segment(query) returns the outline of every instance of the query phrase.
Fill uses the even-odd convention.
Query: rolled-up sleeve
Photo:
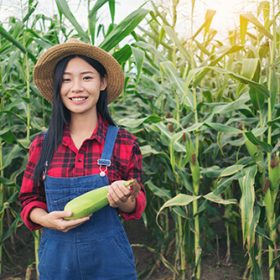
[[[35,168],[40,156],[42,144],[42,135],[37,136],[31,144],[29,150],[29,155],[27,164],[26,169],[24,173],[21,187],[19,195],[19,199],[22,206],[21,217],[25,225],[32,231],[37,229],[41,227],[41,226],[32,222],[29,217],[30,213],[33,208],[41,208],[47,210],[44,188],[42,183],[35,185],[34,180],[34,174]]]

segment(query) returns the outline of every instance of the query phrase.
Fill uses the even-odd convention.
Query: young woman
[[[146,206],[145,192],[141,182],[142,160],[139,146],[135,137],[125,130],[117,128],[108,111],[107,103],[112,102],[123,91],[124,75],[118,62],[108,53],[97,47],[73,39],[68,42],[51,47],[37,61],[34,72],[34,81],[43,96],[52,103],[52,111],[48,131],[37,136],[31,143],[28,162],[23,179],[19,198],[22,204],[21,218],[30,230],[42,228],[39,252],[39,271],[40,279],[58,280],[69,279],[104,279],[137,279],[133,254],[119,216],[127,220],[140,218]],[[108,205],[91,216],[74,220],[66,220],[72,213],[63,210],[66,203],[72,199],[86,192],[109,184]],[[132,178],[136,180],[131,191],[124,186],[124,181]]]

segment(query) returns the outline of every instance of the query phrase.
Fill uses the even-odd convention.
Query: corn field
[[[155,272],[160,266],[173,279],[209,279],[203,268],[205,256],[216,250],[217,244],[224,244],[225,250],[224,263],[229,266],[233,263],[232,248],[239,246],[243,266],[239,279],[280,279],[280,93],[279,89],[280,67],[280,0],[257,1],[257,13],[239,13],[239,27],[229,31],[224,41],[217,39],[217,31],[211,27],[216,11],[208,10],[196,29],[194,15],[198,1],[192,0],[188,14],[190,35],[182,38],[176,31],[179,0],[169,1],[169,11],[161,5],[161,1],[150,2],[149,7],[140,7],[119,22],[114,22],[117,11],[116,0],[86,1],[88,12],[88,27],[81,26],[66,0],[56,1],[57,15],[50,17],[37,12],[38,1],[30,0],[23,5],[22,18],[10,17],[7,22],[0,22],[0,230],[0,277],[12,271],[15,265],[12,256],[19,250],[25,251],[30,246],[34,253],[30,262],[25,268],[25,279],[29,279],[36,269],[39,232],[30,233],[21,222],[18,195],[27,159],[29,145],[35,135],[47,128],[51,109],[49,104],[42,98],[32,81],[32,71],[37,58],[44,49],[73,37],[95,44],[112,53],[122,66],[126,75],[125,89],[118,101],[110,105],[110,111],[119,126],[123,126],[137,136],[143,156],[144,180],[148,204],[142,220],[151,243],[136,243],[132,245],[134,249],[141,248],[152,255],[152,265],[139,272],[139,279],[152,279]],[[110,12],[109,25],[100,22],[100,11],[105,8]]]

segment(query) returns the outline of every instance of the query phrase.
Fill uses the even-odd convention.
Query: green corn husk
[[[65,211],[72,211],[72,216],[68,217],[64,219],[71,220],[86,217],[96,212],[107,205],[108,205],[108,201],[107,197],[109,188],[109,185],[102,187],[85,193],[75,198],[67,203],[64,208]],[[125,186],[128,188],[136,181],[132,179],[125,182]]]

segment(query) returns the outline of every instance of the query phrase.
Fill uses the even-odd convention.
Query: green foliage
[[[273,225],[279,216],[279,196],[278,165],[272,169],[270,163],[279,157],[279,103],[280,99],[277,79],[279,55],[278,50],[275,46],[279,46],[279,37],[275,30],[277,11],[268,12],[270,2],[261,2],[259,10],[263,12],[265,23],[255,15],[249,13],[240,15],[240,29],[231,32],[229,38],[218,44],[211,26],[215,11],[207,11],[204,21],[188,40],[180,38],[174,29],[176,22],[176,16],[173,12],[169,21],[160,5],[153,5],[153,10],[147,27],[141,29],[142,33],[133,47],[134,64],[137,71],[132,72],[124,100],[127,109],[126,113],[116,113],[121,123],[129,116],[126,125],[140,138],[144,156],[144,170],[148,180],[147,186],[150,202],[146,212],[147,226],[154,235],[159,252],[168,252],[167,239],[171,243],[175,240],[175,248],[173,258],[177,273],[174,278],[185,279],[181,271],[187,268],[184,260],[188,260],[193,267],[195,279],[199,278],[201,252],[195,248],[203,248],[202,239],[211,244],[211,232],[213,228],[200,232],[199,228],[210,228],[205,220],[218,219],[226,225],[229,251],[231,239],[237,241],[241,237],[248,254],[248,263],[244,276],[262,280],[262,257],[266,255],[262,246],[263,235],[259,234],[258,227],[263,229],[270,243],[266,243],[269,253],[270,279],[275,279],[274,265],[279,253],[274,249],[279,241],[279,233]],[[138,126],[128,125],[144,119],[148,116],[158,116],[157,120],[151,119],[147,122],[140,121]],[[175,11],[178,3],[174,0],[169,10]],[[216,204],[220,204],[222,211],[214,212]],[[174,221],[176,232],[173,232],[169,219]],[[267,44],[272,52],[264,51]],[[159,225],[157,230],[154,223],[155,218]],[[182,246],[187,249],[183,255]],[[240,223],[243,231],[238,230]],[[267,218],[261,218],[265,212]],[[198,236],[199,242],[195,241]]]

